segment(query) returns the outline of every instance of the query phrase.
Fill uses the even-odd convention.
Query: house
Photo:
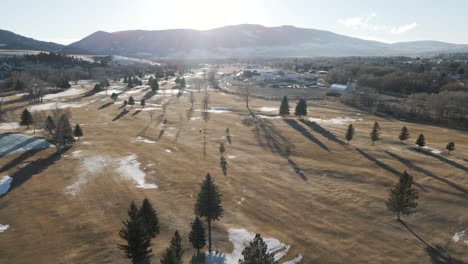
[[[330,90],[336,91],[339,92],[355,92],[356,90],[356,88],[351,85],[349,81],[346,85],[342,84],[333,84],[330,86]]]

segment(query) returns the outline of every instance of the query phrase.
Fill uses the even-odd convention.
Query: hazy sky
[[[270,26],[291,25],[299,27],[320,29],[351,36],[388,42],[423,40],[436,40],[448,42],[468,44],[468,0],[446,0],[442,1],[430,0],[358,0],[319,0],[233,0],[229,1],[217,0],[52,0],[0,0],[1,13],[0,20],[0,28],[33,38],[67,44],[80,39],[96,31],[101,30],[110,32],[134,29],[152,30],[180,28],[207,29],[229,25],[249,23]]]

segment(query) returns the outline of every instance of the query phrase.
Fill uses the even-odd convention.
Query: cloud
[[[392,29],[392,33],[402,33],[412,30],[418,26],[418,24],[414,22],[415,23],[413,23],[406,25],[401,26],[397,28]]]
[[[376,12],[372,12],[370,15],[353,17],[345,19],[338,19],[338,23],[355,30],[361,30],[365,31],[374,32],[383,31],[395,34],[399,34],[407,32],[416,28],[419,25],[415,22],[410,24],[400,26],[386,25],[382,25],[371,22],[376,16]]]

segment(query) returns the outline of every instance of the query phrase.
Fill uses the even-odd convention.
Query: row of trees
[[[308,115],[307,114],[307,103],[305,99],[300,99],[297,104],[295,110],[294,115],[299,117]],[[279,110],[279,115],[283,117],[290,115],[290,109],[288,100],[287,96],[284,96],[281,103]]]
[[[381,140],[381,129],[379,123],[375,121],[370,133],[370,138],[373,144],[378,141]],[[399,135],[398,138],[402,143],[410,138],[410,134],[408,129],[405,125],[401,130]],[[347,129],[345,135],[345,137],[348,143],[352,140],[354,136],[355,130],[354,125],[350,124]],[[415,143],[420,148],[426,146],[425,136],[421,133],[418,137]],[[446,146],[447,151],[448,149],[448,153],[449,155],[451,151],[455,150],[455,143],[453,142],[449,142]]]

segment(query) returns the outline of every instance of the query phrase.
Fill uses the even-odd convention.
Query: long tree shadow
[[[14,167],[22,162],[27,159],[33,156],[37,153],[44,150],[43,148],[41,149],[33,149],[23,153],[19,156],[12,160],[6,164],[1,168],[0,169],[0,173],[2,173]]]
[[[402,172],[397,170],[390,166],[378,160],[369,154],[358,148],[355,149],[364,157],[378,166],[390,172],[399,178],[402,173]],[[425,192],[428,192],[423,186],[415,182],[415,186],[416,186]]]
[[[468,168],[458,163],[441,156],[437,154],[431,153],[433,152],[426,151],[422,149],[416,148],[409,148],[412,150],[420,153],[437,159],[450,165],[466,172],[468,172]]]
[[[130,111],[125,109],[117,115],[112,121],[114,121],[118,120],[130,112]]]
[[[308,120],[300,119],[300,123],[301,122],[311,128],[318,133],[330,140],[339,144],[343,146],[347,146],[347,144],[343,141],[338,138],[333,134],[327,130],[316,123]]]
[[[6,193],[0,196],[1,197],[7,194],[24,183],[30,179],[35,175],[39,174],[53,164],[62,157],[62,154],[66,153],[71,147],[66,147],[62,149],[62,150],[61,155],[55,152],[47,157],[46,158],[42,158],[32,162],[26,166],[22,168],[10,175],[13,179],[11,183],[10,188]]]
[[[467,195],[468,195],[468,190],[446,179],[440,177],[425,169],[415,165],[410,161],[401,157],[396,154],[387,151],[384,152],[396,159],[404,165],[414,170],[427,175],[428,176],[443,182],[453,188]]]
[[[286,146],[291,146],[289,139],[282,135],[273,124],[269,120],[263,119],[254,119],[248,118],[243,120],[243,123],[248,126],[254,126],[254,134],[259,145],[263,148],[268,149],[272,152],[280,155],[285,157],[285,152]]]
[[[288,159],[288,162],[294,170],[296,174],[300,176],[303,181],[308,182],[308,180],[304,173],[304,172],[295,162],[290,159]]]
[[[136,110],[132,115],[132,117],[142,112],[142,110]]]
[[[429,244],[424,240],[417,234],[402,220],[399,222],[411,233],[422,243],[425,245],[425,250],[427,254],[430,258],[432,264],[463,264],[464,262],[444,254],[444,249],[440,246],[437,245],[434,247]]]
[[[106,103],[100,106],[98,109],[99,110],[106,108],[114,104],[114,102],[110,102]]]
[[[289,125],[304,136],[305,137],[311,141],[315,143],[323,149],[327,151],[330,151],[328,147],[315,137],[306,129],[297,122],[296,120],[292,119],[283,119],[283,121]]]
[[[156,95],[156,92],[150,91],[146,93],[143,97],[143,99],[147,100],[150,99],[155,95]]]

